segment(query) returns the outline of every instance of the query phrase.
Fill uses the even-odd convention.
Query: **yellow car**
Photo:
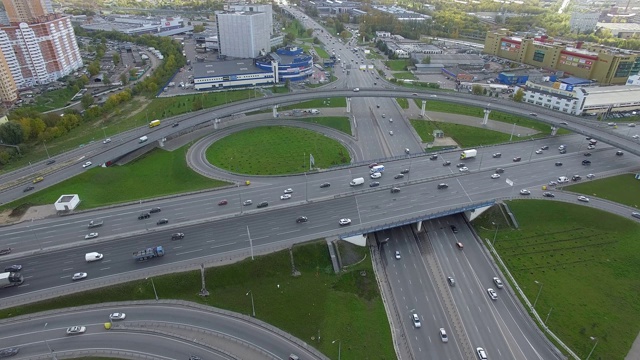
[[[38,177],[34,179],[33,182],[34,184],[40,182],[44,180],[44,178],[42,177]]]

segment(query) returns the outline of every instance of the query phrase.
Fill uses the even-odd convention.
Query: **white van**
[[[86,262],[89,262],[98,261],[102,259],[103,259],[103,254],[101,254],[96,252],[93,252],[85,254],[85,258]]]
[[[569,182],[569,178],[565,176],[560,176],[557,181],[559,183],[565,183]]]
[[[143,143],[147,141],[148,139],[148,137],[147,136],[143,136],[139,138],[139,143]]]

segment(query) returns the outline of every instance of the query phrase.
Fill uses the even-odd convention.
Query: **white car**
[[[589,198],[584,196],[580,196],[576,199],[578,199],[578,201],[585,202],[589,202]]]
[[[369,176],[373,179],[376,179],[381,177],[382,175],[381,173],[377,172],[372,174]]]
[[[502,289],[504,285],[503,284],[503,283],[498,277],[494,277],[493,280],[497,287],[497,288]]]
[[[116,312],[109,315],[109,319],[112,320],[123,320],[126,318],[126,314],[124,313],[120,313]]]
[[[389,122],[393,122],[393,119],[391,118],[389,118]],[[637,136],[637,135],[636,134],[636,136]]]
[[[87,161],[87,162],[83,164],[83,168],[86,168],[92,165],[92,162],[91,161]]]
[[[520,195],[529,195],[531,194],[529,190],[523,189],[521,190],[520,191]]]
[[[389,131],[389,133],[392,137],[393,134],[393,131]]]
[[[287,188],[289,189],[284,190],[284,194],[291,194],[293,193],[293,189],[291,188]]]
[[[633,135],[632,138],[635,139],[640,139],[640,135],[636,134],[637,135]]]
[[[88,274],[84,272],[79,272],[81,273],[76,273],[72,276],[72,280],[74,281],[84,279],[88,276]]]
[[[395,258],[397,259],[401,259],[401,255],[399,251],[395,251]]]
[[[419,328],[421,327],[421,323],[418,315],[414,313],[411,316],[412,321],[415,328]]]
[[[466,167],[462,167],[458,170],[461,172],[465,172],[469,171],[468,167],[464,166]]]
[[[443,343],[447,343],[448,341],[448,337],[444,328],[440,328],[439,331],[439,335]]]
[[[484,349],[480,347],[479,346],[476,350],[478,357],[481,360],[486,360],[488,359],[486,353]]]
[[[286,200],[291,199],[292,195],[291,197],[291,194],[285,194],[281,196],[280,197],[281,200]]]
[[[252,200],[246,200],[243,202],[243,206],[248,206],[252,204]]]
[[[73,327],[69,327],[66,331],[67,335],[72,335],[85,333],[86,331],[86,327],[84,326],[74,326]]]
[[[497,300],[497,294],[494,289],[490,288],[487,289],[487,290],[489,297],[493,300]]]
[[[343,226],[348,225],[352,222],[351,221],[349,218],[343,218],[339,220],[339,225]]]
[[[85,239],[92,239],[98,237],[99,234],[95,232],[91,233],[90,233],[86,235],[85,234]]]
[[[103,142],[103,144],[106,144],[111,142],[111,139],[110,138],[106,138]]]
[[[595,174],[591,174],[593,173],[587,175],[585,176],[589,179],[591,179],[595,178]]]
[[[492,174],[491,177],[492,179],[496,179],[500,178],[500,175],[496,173]]]
[[[592,150],[596,148],[595,145],[588,145],[587,148],[588,150]]]
[[[431,98],[437,98],[437,95],[430,95]]]
[[[539,149],[534,152],[537,154],[541,154],[544,152],[540,149]]]

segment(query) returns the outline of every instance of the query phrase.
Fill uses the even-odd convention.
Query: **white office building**
[[[597,25],[600,14],[599,12],[587,13],[583,13],[575,12],[571,14],[570,23],[569,23],[571,31],[578,31],[581,33],[583,33],[595,30]]]
[[[242,5],[230,5],[228,10],[238,12],[261,12],[266,14],[267,18],[267,25],[269,29],[269,35],[273,35],[274,31],[273,30],[273,11],[271,5],[259,4],[246,4]]]
[[[267,19],[268,15],[263,12],[245,12],[220,12],[216,14],[216,19],[219,43],[219,51],[221,55],[238,58],[254,58],[271,51],[269,22]]]

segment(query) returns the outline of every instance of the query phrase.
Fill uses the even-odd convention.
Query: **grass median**
[[[532,304],[537,298],[536,309],[543,320],[548,316],[547,325],[559,338],[581,357],[587,356],[594,344],[590,337],[598,338],[598,345],[592,355],[593,359],[624,359],[640,330],[640,304],[637,300],[637,290],[640,286],[639,240],[640,225],[632,220],[599,210],[575,204],[538,200],[521,200],[508,203],[519,224],[518,230],[510,227],[503,213],[496,206],[472,222],[482,239],[495,239],[496,249],[527,298]]]
[[[338,116],[334,117],[324,116],[322,117],[298,118],[294,118],[291,120],[302,121],[307,122],[329,127],[337,130],[349,135],[352,135],[350,119],[347,117],[340,117]]]
[[[337,141],[316,132],[304,129],[284,126],[266,126],[249,129],[229,135],[212,144],[206,151],[207,160],[213,165],[236,173],[262,175],[276,175],[308,172],[309,166],[310,154],[312,154],[315,161],[315,168],[328,168],[332,166],[350,163],[351,159],[348,150]]]
[[[464,125],[442,122],[438,122],[422,120],[410,120],[412,125],[421,138],[423,142],[434,142],[433,130],[444,130],[444,135],[453,139],[459,146],[463,148],[504,143],[509,141],[510,135],[501,132]]]
[[[208,189],[228,185],[228,183],[207,178],[192,171],[186,164],[186,155],[187,145],[172,152],[156,149],[132,162],[122,166],[115,166],[104,168],[95,166],[74,177],[3,206],[0,209],[15,209],[24,204],[37,205],[53,204],[63,194],[78,194],[81,200],[79,209],[88,209],[113,204],[193,191]],[[47,176],[42,183],[46,184]],[[39,184],[35,184],[36,190]]]
[[[595,196],[639,209],[640,205],[640,191],[636,191],[640,184],[640,180],[635,179],[635,174],[623,174],[617,176],[586,182],[564,187],[565,190],[580,193],[589,196]]]
[[[230,265],[206,269],[205,277],[211,296],[204,298],[197,295],[201,287],[200,270],[153,277],[155,288],[160,299],[182,299],[250,315],[252,310],[251,299],[246,293],[252,291],[256,317],[290,333],[334,359],[338,358],[338,346],[331,341],[340,338],[342,345],[342,357],[352,359],[391,359],[395,358],[388,321],[373,272],[367,249],[348,244],[340,244],[341,254],[351,253],[358,263],[345,272],[334,275],[325,240],[294,246],[291,253],[287,250]],[[101,303],[105,301],[154,300],[154,292],[150,280],[141,280],[66,296],[38,303],[0,311],[0,318],[4,318],[66,307]],[[292,259],[301,276],[292,276]]]

